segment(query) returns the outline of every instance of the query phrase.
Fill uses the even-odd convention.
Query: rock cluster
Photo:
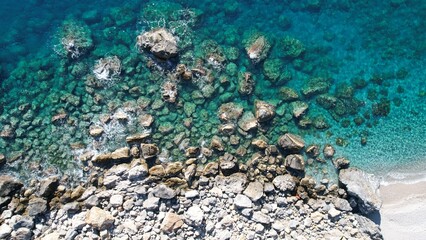
[[[280,149],[292,152],[282,156],[278,147],[265,144],[253,158],[245,164],[227,152],[216,161],[205,164],[198,163],[197,158],[201,150],[197,147],[187,147],[187,160],[183,162],[160,163],[156,160],[159,150],[155,144],[146,142],[146,137],[128,136],[129,141],[133,144],[140,142],[139,147],[122,148],[106,155],[109,162],[97,162],[86,184],[71,188],[65,187],[57,177],[48,178],[24,188],[22,184],[9,176],[0,176],[1,210],[0,238],[33,239],[106,239],[110,238],[129,239],[229,239],[233,238],[256,239],[325,239],[333,238],[360,239],[382,239],[379,228],[371,220],[354,212],[358,209],[366,214],[379,208],[377,196],[362,172],[352,168],[340,170],[340,181],[345,187],[341,189],[327,181],[316,183],[312,177],[294,174],[293,169],[304,174],[303,139],[299,136],[287,133],[279,139]],[[319,154],[319,147],[309,146],[305,152],[311,156]],[[94,156],[92,162],[99,161],[99,156]],[[131,155],[130,152],[139,152],[141,155]]]

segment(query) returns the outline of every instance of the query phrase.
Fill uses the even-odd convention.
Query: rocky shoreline
[[[64,185],[65,180],[54,176],[38,181],[34,180],[27,186],[10,176],[4,175],[0,177],[1,212],[0,239],[195,239],[383,239],[379,226],[360,214],[369,214],[379,210],[381,202],[376,193],[377,186],[372,185],[367,175],[358,169],[349,167],[349,161],[343,158],[335,158],[333,146],[327,145],[323,148],[323,155],[333,162],[339,174],[339,186],[325,179],[318,183],[311,177],[306,175],[302,154],[318,157],[320,148],[315,145],[305,147],[303,139],[299,136],[288,133],[280,137],[277,145],[266,144],[246,163],[239,162],[233,155],[226,153],[217,160],[203,164],[198,161],[204,149],[189,146],[186,150],[187,161],[163,163],[158,160],[159,148],[145,140],[150,136],[129,136],[131,147],[125,147],[109,153],[90,157],[85,164],[90,167],[87,182],[74,187]]]

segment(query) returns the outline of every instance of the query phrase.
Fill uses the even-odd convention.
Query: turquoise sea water
[[[287,131],[301,135],[308,144],[333,144],[337,149],[337,155],[348,157],[353,165],[381,176],[401,176],[400,172],[421,171],[426,162],[426,80],[426,32],[426,1],[396,0],[373,3],[366,1],[309,0],[301,1],[134,1],[28,1],[24,3],[3,0],[0,10],[0,69],[1,73],[0,120],[0,153],[6,155],[7,163],[2,169],[6,172],[13,172],[23,178],[61,173],[76,177],[82,175],[81,155],[107,152],[126,145],[125,136],[132,133],[151,132],[153,142],[160,145],[162,161],[184,160],[183,149],[187,146],[208,146],[213,136],[221,137],[227,151],[233,153],[242,161],[248,160],[255,150],[250,145],[251,139],[262,138],[275,144],[279,136]],[[262,128],[246,134],[237,131],[231,138],[218,131],[221,122],[218,117],[218,109],[224,103],[233,102],[243,107],[245,112],[252,112],[255,100],[264,100],[276,106],[277,116]],[[163,26],[178,38],[179,56],[171,61],[160,62],[135,47],[137,34]],[[161,89],[175,63],[183,63],[189,68],[201,67],[211,73],[209,78],[197,77],[191,82],[178,82],[178,103],[163,102]],[[93,70],[98,59],[115,56],[121,60],[121,72],[118,77],[107,81],[95,81]],[[69,31],[91,41],[81,55],[74,58],[64,53],[63,40]],[[256,63],[250,60],[246,52],[247,44],[258,36],[264,36],[271,48],[265,59]],[[299,94],[299,100],[310,106],[304,116],[294,119],[291,113],[295,100],[284,100],[283,91],[290,88]],[[255,80],[254,92],[246,96],[238,92],[239,82],[246,72],[250,72]],[[330,170],[329,165],[314,162],[312,171],[319,174]],[[148,113],[155,118],[153,126],[143,127],[140,118]],[[326,86],[314,95],[303,96],[302,90],[319,85]],[[88,132],[96,126],[104,129],[102,137],[92,138]],[[224,153],[216,152],[206,160],[213,160]],[[324,99],[333,99],[332,107],[324,103]],[[117,120],[120,114],[126,116],[126,121]],[[109,115],[112,121],[101,121]],[[239,139],[238,144],[231,144],[232,140]],[[193,127],[184,127],[189,121]]]

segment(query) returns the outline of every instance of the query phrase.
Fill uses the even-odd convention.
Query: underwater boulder
[[[137,42],[136,44],[139,50],[147,50],[151,52],[155,56],[162,59],[168,59],[174,57],[178,55],[178,50],[177,41],[175,37],[168,31],[164,28],[158,28],[141,34],[137,36]]]

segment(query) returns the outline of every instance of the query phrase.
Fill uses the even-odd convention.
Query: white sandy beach
[[[383,200],[383,205],[381,209],[381,228],[385,240],[397,240],[406,239],[415,240],[426,239],[426,181],[411,184],[395,183],[385,186],[381,186],[380,193]]]

